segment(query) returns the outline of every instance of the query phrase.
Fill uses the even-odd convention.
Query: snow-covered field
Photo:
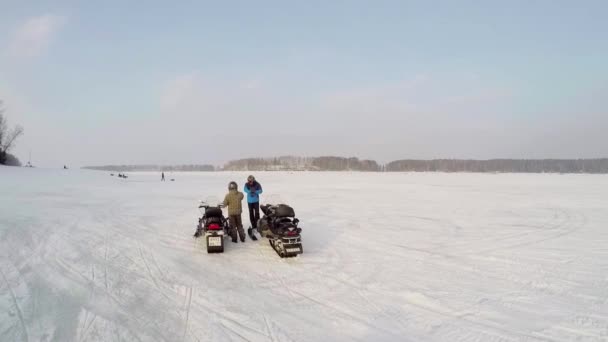
[[[267,195],[277,194],[294,206],[303,226],[304,254],[294,259],[280,259],[265,240],[228,245],[225,254],[209,255],[192,238],[198,214],[197,201],[211,194],[222,198],[229,180],[245,181],[244,173],[179,173],[166,175],[177,181],[160,183],[158,174],[132,173],[127,180],[111,177],[108,172],[13,168],[0,168],[0,341],[495,341],[608,341],[608,176],[576,175],[396,174],[340,173],[256,173]]]

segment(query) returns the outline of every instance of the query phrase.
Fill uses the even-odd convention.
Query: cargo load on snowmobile
[[[303,253],[301,234],[302,229],[298,225],[299,221],[295,216],[295,211],[291,206],[282,203],[278,204],[267,204],[260,206],[264,215],[259,221],[257,229],[260,235],[269,239],[269,243],[281,258],[288,257],[293,257]]]

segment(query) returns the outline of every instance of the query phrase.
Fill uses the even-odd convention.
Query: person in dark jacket
[[[249,215],[252,228],[249,228],[248,233],[251,235],[253,229],[257,228],[257,224],[259,219],[259,212],[260,208],[259,199],[259,195],[263,192],[261,184],[257,182],[254,176],[250,175],[247,179],[247,182],[244,186],[244,192],[247,193],[247,199],[249,211]]]

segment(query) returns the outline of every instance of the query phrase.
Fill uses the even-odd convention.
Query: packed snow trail
[[[210,255],[192,238],[199,213],[196,208],[198,200],[210,195],[222,197],[230,180],[245,181],[245,173],[178,173],[165,175],[176,182],[160,182],[157,173],[130,173],[128,179],[120,179],[105,172],[0,167],[0,341],[564,341],[607,341],[608,333],[608,177],[599,175],[308,173],[255,173],[266,189],[262,199],[275,192],[294,207],[303,227],[304,254],[292,259],[280,259],[265,240],[228,245],[224,254]]]

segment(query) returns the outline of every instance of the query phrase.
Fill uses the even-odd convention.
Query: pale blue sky
[[[608,125],[608,1],[307,1],[156,2],[90,1],[4,1],[0,11],[0,99],[4,100],[10,122],[24,125],[26,132],[14,152],[25,162],[31,149],[35,163],[43,166],[124,163],[219,163],[227,159],[250,156],[337,154],[388,161],[403,158],[494,158],[591,157],[608,156],[608,140],[603,138]]]

